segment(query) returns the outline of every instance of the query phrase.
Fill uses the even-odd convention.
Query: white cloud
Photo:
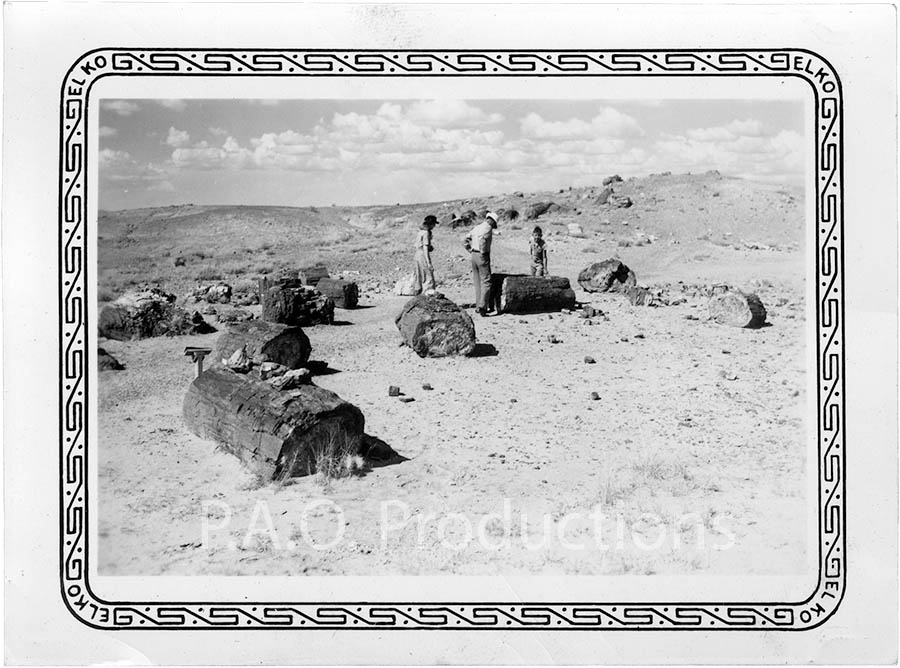
[[[547,121],[537,113],[531,112],[520,120],[521,134],[526,137],[540,139],[586,139],[598,137],[626,138],[643,136],[643,131],[637,121],[632,117],[612,108],[604,107],[590,121],[574,118],[563,121]]]
[[[223,128],[217,127],[211,127],[207,130],[214,136],[226,136],[229,134],[227,130]]]
[[[171,127],[170,126],[166,140],[166,144],[176,148],[186,146],[190,140],[190,136],[188,132]]]
[[[121,116],[129,116],[139,110],[139,105],[134,102],[126,100],[103,100],[100,105],[101,109],[105,111],[109,111],[117,114]]]
[[[471,127],[502,122],[504,118],[501,114],[495,113],[489,114],[463,100],[456,99],[420,101],[411,104],[407,112],[407,116],[412,122],[420,124],[447,128],[460,127]]]
[[[100,138],[108,138],[116,136],[118,134],[118,130],[115,128],[107,126],[100,126],[98,132]]]
[[[134,159],[129,152],[105,148],[100,150],[98,156],[99,169],[101,181],[108,185],[114,185],[120,188],[128,188],[139,187],[150,190],[170,190],[174,188],[168,179],[169,175],[162,167],[149,163],[141,163]]]
[[[187,105],[186,101],[181,99],[161,99],[157,100],[158,104],[166,108],[179,112],[186,110]]]

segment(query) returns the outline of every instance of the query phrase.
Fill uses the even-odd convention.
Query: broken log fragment
[[[500,313],[534,313],[555,312],[565,309],[574,309],[576,299],[568,278],[555,276],[542,277],[512,274],[494,273],[492,277],[492,292],[493,306]]]
[[[322,278],[316,285],[316,289],[320,294],[333,300],[335,307],[343,309],[351,309],[356,307],[358,303],[358,288],[357,283],[353,282],[330,278]]]
[[[301,268],[298,272],[298,278],[303,284],[311,286],[316,286],[318,282],[324,278],[329,278],[329,274],[326,266],[319,264]]]
[[[723,293],[714,295],[709,300],[709,313],[712,320],[720,324],[744,328],[757,328],[762,326],[765,322],[767,314],[766,309],[757,295],[752,293],[745,293],[739,290],[732,289]]]
[[[334,393],[314,385],[303,385],[282,393],[266,383],[221,367],[204,371],[189,387],[183,403],[183,417],[190,431],[201,438],[215,441],[225,450],[267,478],[278,480],[315,473],[318,462],[329,452],[358,454],[362,445],[365,418],[360,410]]]
[[[469,355],[474,351],[476,340],[475,327],[471,317],[457,305],[440,293],[428,295],[420,295],[409,300],[394,320],[405,343],[421,357],[440,357],[458,355]]]
[[[332,324],[334,320],[334,301],[320,294],[313,288],[307,286],[300,279],[283,279],[274,283],[264,277],[259,280],[259,292],[262,305],[262,319],[271,322],[300,326],[308,326],[318,324]]]
[[[579,273],[578,282],[583,289],[589,292],[622,292],[625,288],[635,286],[637,282],[634,272],[619,260],[609,259],[604,261],[591,264]]]
[[[305,366],[311,352],[311,343],[302,328],[256,320],[229,325],[216,342],[212,355],[212,366],[221,365],[223,359],[228,359],[235,351],[244,347],[252,363],[259,365],[265,362],[275,362],[293,370]]]

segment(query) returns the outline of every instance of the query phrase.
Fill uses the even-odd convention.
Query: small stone
[[[416,400],[412,397],[404,396],[399,398],[399,400],[404,403],[409,403],[414,401]]]
[[[589,356],[585,356],[584,359],[584,363],[589,364],[594,364],[597,362],[596,361],[593,357]]]
[[[562,342],[563,341],[556,336],[557,335],[551,334],[547,336],[547,341],[552,344],[557,344]]]
[[[629,339],[626,337],[621,337],[620,340],[622,342],[629,342]]]
[[[510,403],[517,403],[517,399],[515,398],[511,398],[510,401]]]
[[[731,351],[726,349],[723,349],[721,352],[724,354],[731,354]]]
[[[429,383],[425,383],[422,385],[422,389],[428,391],[430,391],[434,389]]]
[[[638,333],[634,335],[635,340],[636,339],[645,339],[645,335],[642,333]]]
[[[288,371],[288,368],[278,363],[266,361],[262,363],[259,368],[260,379],[265,380],[282,375]]]
[[[599,394],[596,392],[591,392],[590,395],[591,400],[599,400],[600,398]]]
[[[388,396],[393,397],[399,396],[400,394],[400,388],[397,386],[389,386],[388,392]]]
[[[270,378],[268,381],[274,388],[280,391],[284,391],[294,389],[302,385],[309,384],[311,381],[312,375],[309,369],[305,368],[299,368],[297,369],[287,370],[282,374]]]

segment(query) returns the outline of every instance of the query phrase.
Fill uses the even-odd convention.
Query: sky
[[[113,210],[186,203],[302,206],[357,205],[427,202],[493,194],[596,185],[607,175],[638,176],[668,171],[678,173],[717,170],[724,174],[774,182],[800,184],[804,174],[803,104],[787,100],[424,100],[254,100],[106,99],[99,102],[99,208]]]

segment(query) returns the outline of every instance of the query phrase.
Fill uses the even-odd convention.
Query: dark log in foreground
[[[709,312],[711,319],[720,324],[745,328],[757,328],[762,326],[765,322],[767,314],[764,306],[756,294],[742,292],[738,290],[730,290],[724,293],[712,296],[709,302]]]
[[[583,289],[589,292],[621,292],[627,287],[636,286],[636,275],[621,261],[614,259],[609,259],[604,261],[592,264],[581,271],[578,277],[578,283]]]
[[[311,345],[308,338],[301,328],[256,320],[231,324],[217,339],[212,355],[212,365],[220,365],[223,359],[228,359],[237,350],[245,346],[247,355],[253,363],[258,365],[267,362],[274,362],[291,369],[296,369],[304,366],[310,357]]]
[[[265,276],[259,280],[259,292],[262,305],[262,320],[290,325],[305,326],[320,324],[332,324],[334,319],[334,302],[330,298],[320,295],[316,290],[305,285],[298,279],[283,279],[273,284]]]
[[[358,303],[358,288],[357,283],[353,282],[330,278],[322,278],[316,285],[316,290],[325,297],[331,298],[337,308],[347,309],[351,309],[356,307]]]
[[[471,317],[457,305],[440,293],[429,295],[420,295],[409,300],[394,320],[406,344],[421,357],[440,357],[456,355],[469,355],[474,351],[476,340],[475,327]]]
[[[576,299],[568,278],[555,276],[543,277],[511,274],[495,273],[492,277],[492,299],[494,307],[501,313],[530,313],[551,312],[574,308]]]
[[[313,385],[302,386],[281,393],[266,382],[259,381],[224,368],[207,370],[196,378],[189,388],[183,403],[183,415],[188,428],[198,437],[215,441],[224,449],[269,479],[281,479],[313,473],[324,463],[330,466],[336,457],[349,453],[360,453],[364,429],[364,417],[361,411],[332,392]]]

